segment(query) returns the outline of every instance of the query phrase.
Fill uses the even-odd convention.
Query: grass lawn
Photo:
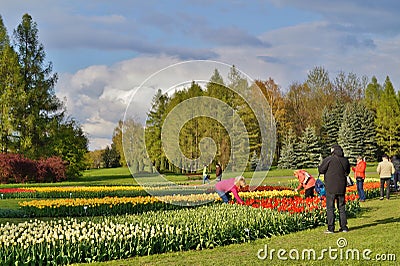
[[[362,204],[363,212],[359,217],[348,220],[350,232],[346,233],[324,234],[326,227],[319,227],[315,229],[264,239],[257,240],[249,243],[232,245],[206,250],[169,253],[101,263],[94,263],[89,265],[121,266],[126,265],[270,265],[370,265],[400,265],[400,239],[399,235],[400,225],[400,194],[395,194],[389,201],[385,200],[381,201],[377,199],[369,200]],[[294,256],[297,249],[301,257],[301,252],[306,249],[313,249],[316,253],[316,260],[308,260],[308,255],[302,260],[294,260],[289,258],[289,251]],[[396,261],[377,261],[374,256],[379,255],[388,257],[393,253],[396,257]],[[317,260],[321,255],[321,250],[332,248],[332,258],[337,254],[337,260],[331,259],[328,252],[324,253],[323,260]],[[289,260],[279,260],[276,253],[280,248],[287,252],[284,256]],[[257,257],[259,250],[264,250],[259,254],[264,257],[266,247],[268,255],[266,259],[262,260]],[[360,260],[354,259],[350,251],[358,252],[354,249],[357,249],[360,255]],[[341,238],[348,243],[343,247],[337,245]],[[364,250],[371,260],[367,261],[362,258]],[[275,249],[272,261],[269,256],[272,249]],[[343,260],[339,260],[341,252]],[[346,251],[349,255],[346,261]],[[368,255],[367,249],[372,250]]]

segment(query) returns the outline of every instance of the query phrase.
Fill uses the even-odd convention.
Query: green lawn
[[[120,266],[125,265],[400,265],[400,240],[399,236],[400,224],[400,194],[393,195],[390,201],[370,200],[362,204],[363,212],[358,218],[348,219],[350,232],[346,233],[324,234],[326,228],[322,227],[267,239],[261,239],[248,243],[231,245],[208,250],[180,252],[148,256],[102,263],[95,263],[90,265]],[[308,254],[304,260],[297,260],[289,259],[288,252],[295,249],[301,254],[302,250],[313,249],[316,253],[316,260],[308,260]],[[397,261],[375,261],[375,255],[382,255],[395,254]],[[269,254],[275,248],[272,261],[268,256],[263,261],[257,257],[258,251],[262,257],[266,247]],[[332,251],[331,256],[338,255],[336,260],[330,258],[328,253],[324,253],[324,259],[317,260],[321,255],[321,251],[330,247]],[[279,260],[276,253],[280,248],[287,252],[284,256],[289,260]],[[350,251],[359,252],[360,260],[353,259]],[[347,246],[339,249],[338,241],[347,242]],[[362,258],[362,252],[374,260],[367,261]],[[340,252],[342,252],[342,260],[340,260]],[[346,251],[349,255],[346,261]],[[372,251],[369,255],[367,249]],[[332,249],[337,249],[337,253]]]

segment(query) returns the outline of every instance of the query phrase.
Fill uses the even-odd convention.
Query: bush
[[[40,182],[58,182],[66,180],[66,168],[65,164],[60,157],[53,156],[48,158],[39,160],[37,163],[37,181]]]
[[[66,179],[66,174],[65,176],[66,169],[65,165],[61,158],[57,157],[51,157],[46,159],[42,159],[38,161],[32,160],[25,157],[19,154],[0,154],[0,182],[4,184],[5,183],[15,183],[38,182],[55,182],[62,181]]]

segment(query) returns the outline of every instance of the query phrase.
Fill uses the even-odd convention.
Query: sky
[[[205,0],[168,1],[104,0],[1,0],[0,13],[10,36],[27,12],[38,25],[40,42],[44,45],[47,61],[53,63],[53,71],[58,73],[59,79],[55,87],[55,94],[65,102],[68,114],[79,122],[88,136],[90,150],[101,149],[110,144],[113,132],[119,121],[124,119],[127,108],[146,110],[155,92],[163,83],[151,82],[145,87],[141,85],[154,78],[155,73],[172,65],[193,60],[209,60],[236,67],[253,79],[265,80],[272,78],[285,92],[292,83],[305,81],[308,71],[317,66],[325,67],[332,79],[341,71],[354,73],[359,76],[376,77],[382,85],[387,75],[397,90],[400,86],[400,1],[394,0],[301,0],[221,0],[217,1]],[[186,80],[196,80],[200,70],[193,68],[185,72]],[[213,69],[206,69],[211,77]]]

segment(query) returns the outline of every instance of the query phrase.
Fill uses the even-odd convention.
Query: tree
[[[115,168],[120,166],[119,162],[120,158],[120,157],[115,147],[115,145],[111,144],[111,149],[110,146],[107,146],[103,152],[102,155],[103,164],[105,168]]]
[[[294,132],[290,127],[289,129],[283,137],[281,155],[278,162],[278,167],[282,169],[295,169],[297,166],[296,145],[296,137]]]
[[[120,156],[120,165],[125,166],[127,165],[126,162],[123,146],[122,138],[123,132],[123,122],[121,119],[118,123],[118,125],[114,130],[112,138],[112,142],[115,146]]]
[[[25,97],[23,86],[23,80],[20,72],[20,68],[17,55],[10,45],[9,38],[0,15],[0,152],[6,153],[9,152],[16,152],[17,150],[15,145],[16,133],[18,129],[18,107],[20,103],[24,101]]]
[[[272,78],[268,78],[270,79],[264,81],[256,80],[255,83],[262,92],[266,98],[270,107],[275,120],[277,137],[277,142],[275,151],[275,155],[276,161],[280,157],[280,153],[282,145],[282,140],[288,129],[294,125],[287,118],[287,111],[284,98],[279,85],[275,83],[275,82]]]
[[[387,76],[385,81],[384,88],[380,96],[380,100],[377,108],[376,121],[375,119],[376,127],[376,140],[382,151],[386,153],[390,156],[400,153],[400,108],[398,99],[393,86],[391,82],[389,77]]]
[[[49,127],[51,129],[46,147],[49,149],[46,153],[41,153],[41,156],[46,157],[59,156],[63,161],[68,162],[66,169],[66,173],[67,177],[76,177],[81,175],[81,171],[87,168],[86,160],[85,156],[88,151],[88,139],[78,122],[73,119],[69,119],[65,121],[52,120],[53,125]]]
[[[153,98],[152,107],[148,114],[148,118],[146,122],[145,137],[145,142],[149,156],[154,166],[158,171],[165,170],[165,166],[162,164],[163,158],[165,158],[164,152],[162,150],[161,135],[161,131],[164,119],[168,112],[167,110],[167,106],[169,102],[169,98],[168,95],[161,93],[163,92],[159,89],[156,94]]]
[[[287,112],[287,120],[293,122],[293,128],[296,135],[299,137],[307,125],[310,125],[313,118],[312,110],[310,104],[312,103],[307,99],[310,97],[311,91],[309,87],[305,84],[294,83],[290,85],[289,90],[285,95],[285,104]]]
[[[321,153],[321,147],[319,139],[317,135],[314,127],[308,125],[300,138],[300,141],[298,145],[298,151],[297,166],[300,168],[306,168],[317,167],[320,162],[322,156]]]
[[[376,135],[375,118],[375,113],[371,110],[364,104],[362,104],[361,107],[361,115],[362,119],[361,130],[361,136],[363,136],[363,156],[365,156],[366,160],[371,161],[376,161],[378,157],[376,157],[378,149],[375,136]]]
[[[370,83],[367,86],[365,92],[365,99],[364,97],[365,104],[368,108],[376,113],[377,109],[380,104],[380,97],[383,91],[382,87],[381,86],[378,82],[376,77],[374,76],[373,76]]]
[[[361,78],[357,77],[357,75],[351,72],[346,75],[346,72],[340,71],[333,81],[333,89],[337,99],[339,99],[344,103],[348,102],[357,101],[364,97],[364,90],[367,83],[367,79],[366,75]]]
[[[129,118],[124,121],[123,126],[123,130],[122,141],[124,148],[125,157],[127,165],[132,173],[136,173],[144,172],[147,168],[151,173],[153,170],[153,166],[147,153],[145,143],[145,133],[143,125],[136,121],[132,118]]]
[[[343,115],[343,119],[338,133],[338,144],[343,148],[344,154],[349,159],[350,163],[355,164],[357,156],[363,154],[363,138],[361,130],[362,119],[363,117],[360,109],[357,103],[347,104],[345,111]]]
[[[86,164],[91,168],[98,168],[102,167],[102,155],[103,151],[101,150],[93,150],[95,151],[91,151],[86,154]]]
[[[323,111],[322,117],[321,134],[321,138],[323,151],[322,153],[324,158],[329,155],[330,148],[334,144],[338,144],[338,134],[342,123],[344,110],[345,110],[345,106],[341,101],[337,101],[335,105],[331,107],[325,107]]]
[[[22,21],[14,32],[15,46],[17,50],[26,97],[24,104],[18,109],[19,115],[20,151],[24,154],[31,158],[38,158],[45,152],[48,139],[49,126],[53,119],[58,119],[57,116],[62,115],[61,109],[62,105],[58,98],[54,94],[54,86],[57,80],[57,74],[52,72],[52,63],[45,64],[45,56],[44,46],[39,42],[37,25],[28,13],[22,16]]]

